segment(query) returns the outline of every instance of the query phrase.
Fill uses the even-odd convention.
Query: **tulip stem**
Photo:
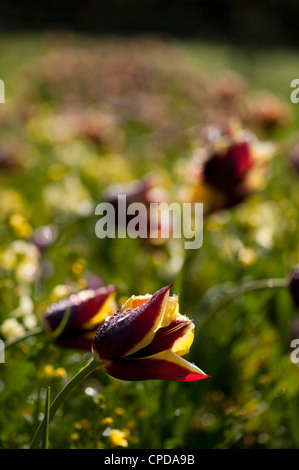
[[[244,293],[260,289],[275,288],[283,288],[287,287],[289,281],[285,278],[277,278],[273,279],[263,279],[252,281],[246,282],[235,287],[231,289],[226,293],[216,300],[208,310],[207,314],[200,323],[201,329],[211,317],[221,308],[234,299],[244,294]]]
[[[99,363],[93,359],[72,378],[70,380],[59,393],[54,400],[51,405],[49,409],[48,418],[45,416],[43,420],[40,424],[34,436],[30,445],[30,449],[37,449],[39,446],[43,436],[44,432],[44,427],[46,426],[47,422],[50,423],[56,412],[64,400],[68,395],[86,376],[99,367]]]

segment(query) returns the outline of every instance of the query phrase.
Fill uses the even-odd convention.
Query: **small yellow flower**
[[[110,426],[113,422],[113,418],[111,417],[105,417],[107,418],[103,418],[102,423],[104,425],[106,425]]]
[[[126,438],[126,433],[123,431],[116,429],[112,429],[110,434],[109,437],[110,442],[113,446],[118,447],[126,447],[128,446],[128,442]]]
[[[256,254],[252,249],[248,247],[243,247],[239,252],[239,259],[242,264],[246,266],[250,266],[254,264],[255,263],[257,259]]]
[[[65,297],[71,293],[70,287],[65,285],[59,285],[55,286],[52,292],[52,298],[53,302],[57,301]]]
[[[117,407],[114,411],[115,414],[119,416],[121,416],[125,414],[125,410],[123,408],[119,407]]]
[[[21,238],[26,238],[32,234],[32,229],[27,221],[24,217],[24,216],[19,213],[16,213],[12,214],[9,220],[10,225],[13,229],[16,235]]]
[[[49,364],[45,366],[41,373],[41,377],[45,379],[48,379],[53,377],[54,373],[54,369],[52,365],[50,364]]]
[[[70,437],[70,439],[74,442],[78,442],[80,438],[79,434],[77,433],[72,433]]]
[[[65,369],[61,367],[57,369],[54,372],[54,378],[57,379],[62,379],[66,377],[67,375],[67,373]]]
[[[79,276],[82,274],[83,269],[86,264],[86,261],[83,259],[79,259],[78,261],[73,264],[71,268],[74,275]]]

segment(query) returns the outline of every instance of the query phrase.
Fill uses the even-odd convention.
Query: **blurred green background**
[[[299,448],[299,369],[290,359],[290,343],[296,332],[293,325],[299,314],[286,287],[253,290],[255,281],[271,278],[286,279],[298,259],[298,167],[288,157],[298,137],[299,106],[290,102],[290,82],[298,76],[296,2],[191,2],[111,2],[52,4],[46,13],[36,1],[21,7],[12,2],[2,5],[5,13],[0,20],[0,77],[5,83],[5,101],[0,107],[0,338],[9,341],[39,325],[47,306],[70,293],[93,285],[116,284],[118,304],[131,295],[152,293],[173,281],[172,293],[180,294],[180,312],[195,320],[195,340],[187,357],[212,377],[197,383],[117,381],[97,371],[69,396],[50,425],[49,448],[245,448]],[[182,240],[170,240],[158,245],[128,238],[99,240],[95,234],[95,206],[102,201],[111,185],[139,180],[149,173],[158,175],[159,185],[172,200],[187,183],[187,167],[197,145],[194,131],[222,113],[238,118],[244,128],[251,129],[261,141],[275,140],[279,149],[270,163],[265,186],[234,207],[210,213],[204,219],[204,246],[195,252],[183,250]],[[91,354],[47,345],[43,336],[34,336],[8,349],[0,369],[0,448],[27,448],[44,412],[46,388],[50,385],[52,398],[89,359]],[[273,121],[270,127],[263,116],[249,112],[262,91],[274,105],[266,109]],[[248,292],[241,295],[238,285],[250,286]]]

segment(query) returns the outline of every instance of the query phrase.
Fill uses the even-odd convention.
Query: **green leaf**
[[[50,417],[49,413],[50,407],[50,385],[47,389],[46,399],[45,406],[45,421],[44,428],[42,445],[42,449],[48,449],[49,428],[49,424],[50,420],[49,417]]]

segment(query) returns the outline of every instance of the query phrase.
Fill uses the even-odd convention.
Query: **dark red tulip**
[[[178,296],[169,296],[170,285],[158,291],[152,296],[131,297],[115,314],[108,318],[98,330],[94,338],[92,348],[94,358],[98,360],[103,369],[110,375],[116,378],[126,380],[151,380],[155,379],[181,381],[196,381],[209,377],[196,366],[180,357],[188,352],[194,338],[194,325],[192,321],[178,312]]]
[[[114,299],[116,288],[112,286],[98,288],[95,290],[92,289],[84,290],[74,294],[51,305],[46,311],[44,317],[44,322],[48,330],[52,333],[57,329],[63,320],[64,315],[68,315],[68,319],[64,328],[60,335],[56,338],[55,343],[60,346],[90,351],[93,338],[99,326],[104,322],[106,317],[114,313],[116,310]]]

